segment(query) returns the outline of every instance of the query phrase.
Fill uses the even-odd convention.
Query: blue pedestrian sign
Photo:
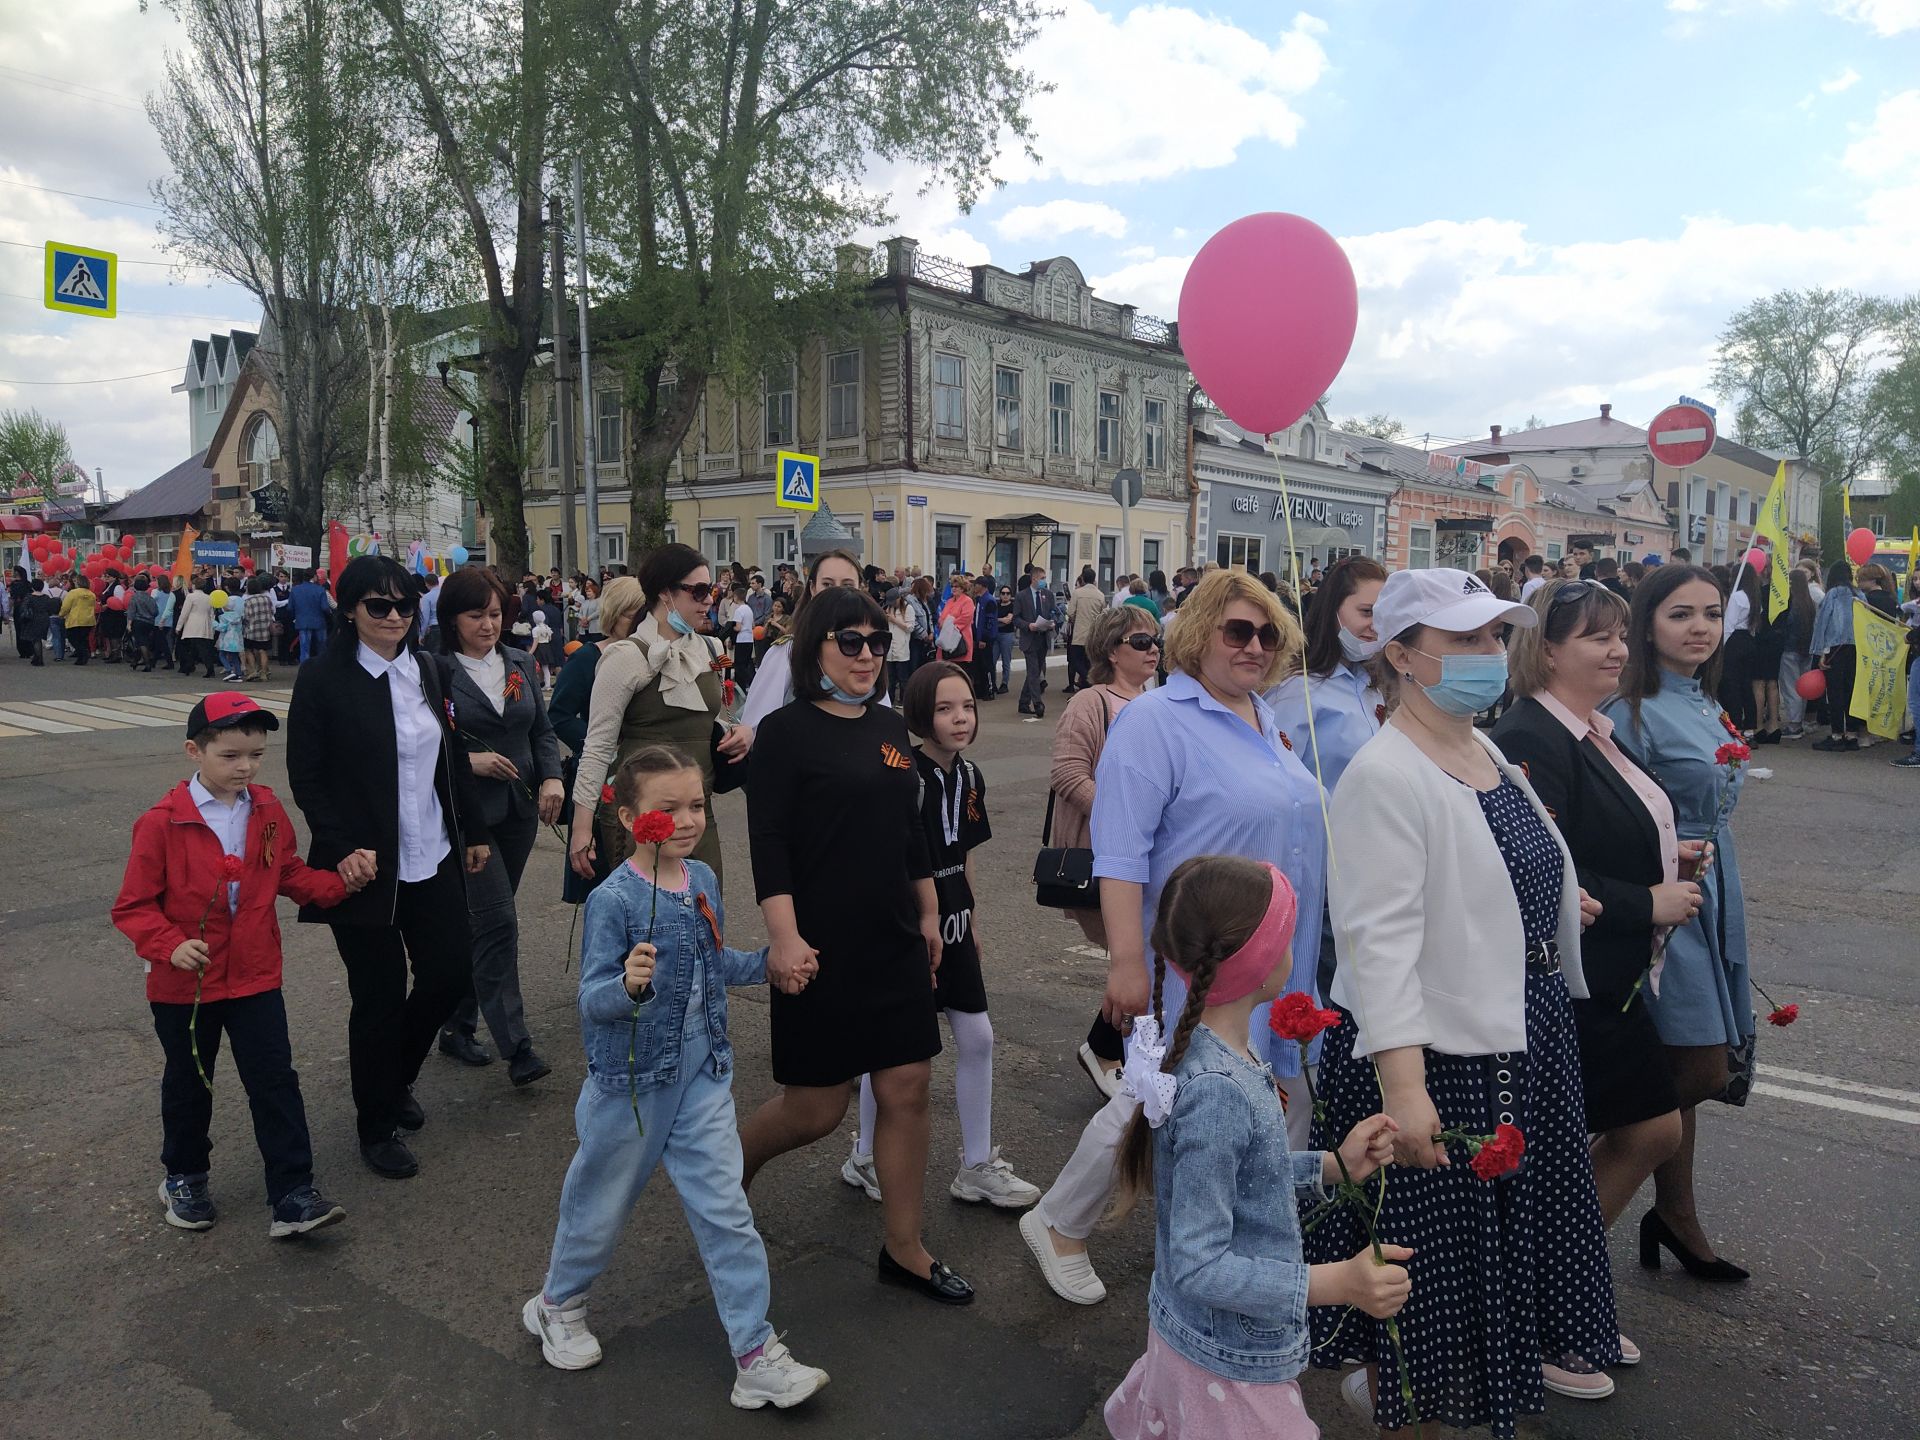
[[[47,242],[45,246],[45,304],[47,308],[72,313],[112,318],[117,314],[117,262],[114,254],[58,242]]]
[[[786,508],[817,511],[820,505],[818,456],[782,451],[777,454],[776,483],[776,504]]]

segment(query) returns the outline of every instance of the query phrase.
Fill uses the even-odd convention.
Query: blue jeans
[[[1012,662],[1015,646],[1015,636],[1011,631],[1003,630],[994,640],[994,656],[999,668],[999,687],[1003,690],[1010,690]]]
[[[770,1285],[766,1254],[742,1186],[742,1158],[729,1077],[715,1077],[700,1008],[690,1004],[677,1084],[640,1091],[638,1100],[645,1136],[638,1134],[628,1092],[606,1088],[589,1075],[583,1084],[575,1115],[579,1146],[564,1181],[552,1254],[542,1294],[555,1305],[584,1295],[610,1262],[624,1226],[653,1171],[663,1163],[679,1197],[699,1251],[733,1356],[745,1356],[774,1336],[767,1319]]]
[[[222,649],[219,653],[219,657],[226,675],[231,678],[238,678],[242,675],[241,656],[242,652]]]
[[[65,658],[66,650],[64,623],[56,616],[49,618],[47,639],[53,661],[60,661]]]
[[[302,627],[298,630],[299,646],[299,662],[304,663],[311,659],[313,655],[324,648],[325,630],[309,627]]]

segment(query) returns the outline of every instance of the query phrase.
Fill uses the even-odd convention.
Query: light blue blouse
[[[1129,703],[1114,720],[1097,767],[1091,831],[1095,875],[1143,885],[1143,930],[1149,939],[1145,960],[1152,966],[1151,933],[1160,893],[1175,867],[1197,855],[1228,854],[1270,862],[1285,874],[1296,890],[1298,908],[1288,989],[1314,993],[1322,920],[1327,855],[1319,783],[1286,743],[1264,698],[1253,696],[1258,733],[1185,673],[1175,671],[1165,685]],[[1253,1012],[1250,1046],[1284,1077],[1299,1074],[1298,1047],[1291,1042],[1273,1042],[1263,1005]],[[1162,1003],[1170,1030],[1185,1002],[1185,983],[1169,968]]]
[[[1384,699],[1367,672],[1342,661],[1327,675],[1308,677],[1295,673],[1267,692],[1266,698],[1281,729],[1288,734],[1309,769],[1314,769],[1317,752],[1317,776],[1331,795],[1336,789],[1340,778],[1357,751],[1381,729]],[[1308,712],[1309,697],[1312,711],[1310,726]]]

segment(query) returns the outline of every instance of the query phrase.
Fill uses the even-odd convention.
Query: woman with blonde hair
[[[586,741],[593,683],[598,663],[610,645],[628,638],[645,607],[645,594],[638,580],[625,574],[610,581],[598,595],[597,623],[602,629],[601,639],[584,641],[563,663],[548,702],[548,716],[556,736],[569,752],[561,771],[567,795],[572,793],[578,761]],[[571,904],[581,904],[594,886],[574,872],[571,865],[563,865],[563,900]]]

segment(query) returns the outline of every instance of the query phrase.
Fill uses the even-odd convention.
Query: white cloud
[[[1890,37],[1920,27],[1920,0],[1835,0],[1833,7],[1836,12],[1847,18],[1868,26],[1883,37]]]
[[[1874,119],[1845,151],[1842,161],[1848,170],[1868,180],[1895,180],[1920,176],[1920,90],[1908,90],[1882,101],[1877,108]]]
[[[1849,65],[1839,74],[1821,83],[1819,88],[1822,93],[1829,94],[1843,93],[1859,82],[1862,76]]]
[[[1047,241],[1066,234],[1081,232],[1117,239],[1126,235],[1128,220],[1120,211],[1104,203],[1064,199],[1056,199],[1040,204],[1021,205],[1010,210],[995,222],[995,230],[1004,239],[1016,242],[1036,240]]]
[[[1039,163],[1010,154],[1004,167],[1009,180],[1056,178],[1095,185],[1157,178],[1230,164],[1249,140],[1293,146],[1304,122],[1290,101],[1314,87],[1325,73],[1324,22],[1302,12],[1269,41],[1221,18],[1183,6],[1148,3],[1116,18],[1086,0],[1064,0],[1059,16],[1048,23],[1025,57],[1030,66],[1055,88],[1029,105]]]

